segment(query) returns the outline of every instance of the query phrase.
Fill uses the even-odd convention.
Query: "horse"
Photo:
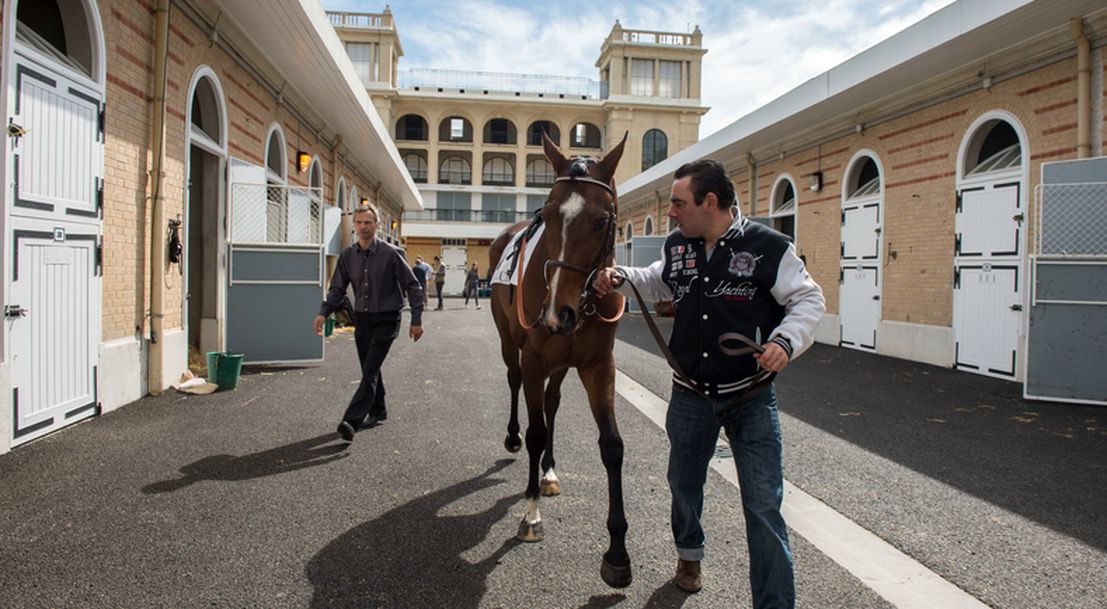
[[[540,495],[556,495],[562,490],[554,472],[553,433],[562,382],[570,368],[575,368],[587,393],[590,409],[599,431],[600,455],[608,477],[608,529],[611,542],[601,561],[601,578],[612,588],[628,587],[632,578],[630,558],[625,546],[626,526],[621,478],[624,447],[616,422],[614,408],[615,367],[613,349],[618,319],[623,310],[623,297],[599,299],[590,289],[596,272],[613,264],[617,203],[613,177],[627,140],[623,140],[601,159],[593,157],[566,158],[549,138],[544,136],[543,148],[557,175],[546,202],[531,223],[521,222],[505,229],[490,246],[490,269],[495,269],[503,256],[517,255],[518,286],[499,283],[492,286],[491,309],[499,335],[511,396],[511,410],[504,446],[509,452],[519,451],[518,392],[522,385],[528,416],[526,443],[529,459],[526,511],[516,537],[523,542],[539,542],[545,537],[538,506]],[[545,224],[531,259],[527,264],[526,239],[534,235],[539,224]],[[526,231],[513,251],[507,250],[517,232]],[[543,475],[539,481],[539,458]]]

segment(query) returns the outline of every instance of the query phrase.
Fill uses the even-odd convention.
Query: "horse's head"
[[[549,137],[544,137],[544,149],[557,177],[541,213],[546,226],[545,242],[548,259],[546,270],[548,285],[542,321],[552,334],[570,334],[578,324],[587,291],[597,270],[609,265],[613,254],[617,204],[613,178],[626,141],[625,134],[623,140],[601,159],[590,157],[565,158]]]

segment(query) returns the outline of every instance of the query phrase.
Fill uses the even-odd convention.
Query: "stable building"
[[[374,202],[391,219],[420,208],[420,196],[322,8],[292,0],[7,0],[2,4],[3,106],[8,127],[0,170],[5,184],[0,244],[5,312],[0,391],[0,452],[169,387],[187,367],[191,355],[227,349],[244,352],[248,361],[319,361],[323,344],[309,326],[324,291],[328,260],[348,232],[336,203]],[[382,226],[382,238],[398,239],[399,227]]]
[[[619,185],[622,215],[639,231],[647,224],[665,224],[671,174],[683,163],[702,158],[720,159],[732,173],[742,213],[789,235],[826,295],[828,310],[816,337],[820,342],[938,365],[1014,381],[1026,379],[1030,309],[1034,303],[1036,254],[1043,164],[1103,155],[1107,6],[1096,0],[958,0],[918,23],[742,117],[716,133]],[[1090,201],[1083,222],[1103,228],[1107,219],[1107,174],[1087,184]],[[1104,321],[1107,294],[1083,292],[1090,316]],[[1085,252],[1092,264],[1107,254],[1093,249]]]
[[[699,140],[699,120],[708,109],[700,105],[701,61],[705,51],[698,26],[690,34],[626,29],[617,21],[602,44],[596,64],[599,79],[438,69],[400,70],[402,48],[399,31],[389,8],[380,13],[329,12],[329,16],[422,196],[425,209],[405,212],[401,237],[410,261],[420,254],[426,261],[440,255],[447,266],[446,294],[461,293],[465,270],[475,261],[485,277],[490,243],[506,226],[528,218],[544,204],[555,175],[541,148],[543,132],[569,155],[601,156],[629,134],[616,179],[624,181]]]

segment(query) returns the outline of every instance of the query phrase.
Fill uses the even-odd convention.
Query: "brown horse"
[[[624,541],[627,528],[624,511],[621,474],[624,447],[614,416],[615,369],[613,351],[617,320],[623,308],[622,298],[597,299],[590,289],[594,272],[613,264],[617,204],[613,179],[627,136],[601,160],[589,157],[566,159],[550,140],[544,137],[544,148],[557,176],[546,203],[531,225],[545,224],[530,261],[525,260],[526,240],[519,249],[519,286],[497,284],[492,287],[492,312],[498,330],[511,393],[511,412],[505,446],[511,452],[519,451],[518,390],[523,387],[528,417],[526,444],[529,456],[529,476],[526,490],[527,510],[516,537],[525,542],[542,541],[544,534],[538,507],[540,494],[557,495],[561,488],[554,473],[553,440],[554,422],[560,399],[560,386],[570,366],[576,368],[588,396],[591,411],[598,428],[601,457],[608,476],[610,546],[602,560],[601,577],[611,587],[626,587],[632,580],[631,564]],[[527,237],[535,234],[523,222],[506,229],[491,245],[490,268],[495,268],[504,254],[516,233],[527,228]],[[539,458],[544,477],[539,481]]]

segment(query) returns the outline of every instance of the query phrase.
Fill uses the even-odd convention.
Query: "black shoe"
[[[338,425],[337,430],[338,434],[347,442],[352,442],[355,431],[353,425],[346,421],[343,421]]]
[[[361,426],[362,429],[365,429],[377,426],[384,422],[388,417],[387,412],[382,412],[380,413],[370,413]]]

